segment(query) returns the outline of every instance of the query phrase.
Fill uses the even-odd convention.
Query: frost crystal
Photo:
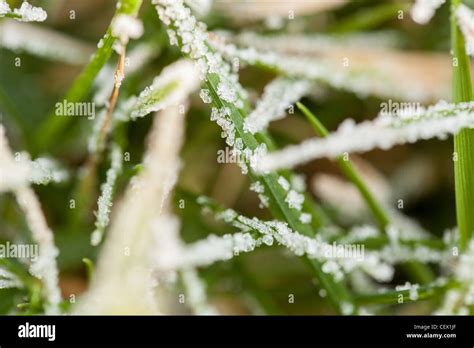
[[[152,112],[162,110],[168,106],[177,104],[183,100],[185,96],[197,89],[199,85],[199,80],[194,65],[188,60],[180,60],[163,69],[162,73],[154,79],[152,85],[143,90],[137,98],[133,102],[130,113],[132,119],[144,116]]]
[[[27,22],[41,22],[47,20],[47,13],[43,9],[39,7],[35,7],[29,4],[28,2],[24,1],[19,9],[14,9],[13,13],[15,16],[14,18],[20,21]],[[0,16],[2,13],[2,11],[6,11],[8,6],[2,5],[0,2]],[[3,13],[6,14],[7,12]]]
[[[236,92],[230,85],[225,82],[220,82],[218,86],[217,87],[217,92],[219,97],[224,100],[230,103],[234,103],[237,99]]]
[[[0,0],[0,16],[2,16],[6,14],[11,12],[11,10],[6,0]]]
[[[22,283],[21,282],[16,275],[5,269],[1,268],[0,269],[0,289],[13,288],[19,288],[23,287]]]
[[[444,139],[451,134],[456,134],[464,128],[474,128],[474,102],[451,104],[442,101],[437,104],[426,109],[422,108],[413,114],[407,114],[402,117],[389,114],[380,114],[374,121],[365,121],[357,125],[350,119],[345,120],[336,131],[325,138],[316,138],[307,140],[299,145],[290,146],[282,150],[268,154],[260,160],[257,166],[257,171],[263,172],[284,167],[290,167],[307,162],[310,160],[325,157],[333,158],[345,153],[370,151],[375,148],[386,150],[396,145],[415,142],[421,139],[439,138]]]
[[[358,256],[354,252],[338,256],[335,246],[327,243],[320,237],[325,231],[318,231],[318,238],[311,238],[294,231],[285,223],[278,221],[262,221],[256,218],[247,218],[228,208],[224,213],[217,214],[216,218],[224,220],[240,230],[243,235],[237,237],[241,244],[237,250],[247,252],[262,244],[271,245],[275,242],[284,246],[298,256],[306,255],[310,258],[314,258],[324,262],[323,271],[334,275],[337,279],[341,280],[345,272],[349,272],[358,267],[378,281],[390,281],[394,271],[390,263],[405,262],[407,260],[397,260],[395,256],[397,249],[391,255],[388,251],[380,257],[376,252],[366,252]],[[230,253],[223,251],[230,249],[232,242],[227,245],[223,241],[236,238],[236,234],[231,236],[227,235],[221,238],[213,236],[188,246],[189,253],[194,255],[192,260],[182,266],[209,264],[219,260],[225,260],[226,254],[230,259]],[[199,257],[190,248],[196,249],[199,245]],[[179,267],[183,259],[176,260],[175,267]],[[215,250],[209,258],[212,248],[210,243],[214,244]],[[208,204],[207,200],[201,199],[200,204]],[[304,212],[300,217],[308,219]],[[349,244],[349,249],[355,247]],[[329,250],[335,250],[332,254]]]
[[[282,188],[286,191],[289,191],[290,187],[290,186],[289,182],[283,177],[281,175],[278,179],[278,182]]]
[[[252,183],[250,187],[250,190],[260,194],[264,193],[264,188],[263,184],[259,181],[256,181]]]
[[[308,224],[311,223],[312,220],[312,216],[310,214],[306,213],[302,213],[299,218],[299,221],[304,224]]]
[[[308,93],[312,86],[310,82],[302,80],[294,80],[286,78],[277,78],[266,86],[262,97],[258,102],[255,109],[245,120],[244,129],[254,134],[265,129],[271,121],[277,120],[283,118],[286,114],[286,109],[288,109],[290,105],[297,101],[303,96]]]
[[[301,210],[302,209],[302,205],[304,202],[304,195],[297,192],[293,190],[292,190],[288,192],[288,194],[285,199],[285,202],[287,202],[289,207],[294,209]]]
[[[95,224],[96,228],[92,234],[91,239],[91,243],[94,247],[100,244],[104,232],[109,223],[109,217],[110,209],[112,206],[112,199],[115,183],[122,167],[122,154],[119,147],[115,146],[112,150],[111,158],[111,166],[106,174],[106,182],[101,187],[101,195],[98,200],[98,209],[96,213],[97,220]]]
[[[207,89],[201,89],[200,96],[204,103],[208,104],[212,102],[212,100],[209,94],[209,90]]]
[[[137,39],[143,35],[143,25],[141,21],[129,15],[121,14],[114,18],[111,25],[112,35],[119,39],[122,44],[127,44],[130,38]]]
[[[425,24],[429,22],[434,15],[437,9],[444,4],[446,0],[416,0],[415,3],[410,10],[410,14],[412,18],[416,23],[421,24]]]
[[[38,158],[30,163],[31,168],[30,170],[29,179],[32,183],[45,185],[51,182],[59,183],[65,181],[68,177],[67,172],[58,168],[58,166],[56,162],[48,158]]]

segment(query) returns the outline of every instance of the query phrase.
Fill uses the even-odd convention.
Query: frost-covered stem
[[[410,296],[410,289],[402,290],[389,290],[374,294],[365,294],[356,296],[354,300],[357,304],[362,305],[396,304],[399,303],[400,297],[401,294],[403,297],[403,303],[407,303],[422,300],[429,299],[438,296],[442,296],[447,291],[459,286],[459,282],[453,279],[443,282],[434,281],[434,283],[422,286],[417,289],[417,297]]]
[[[389,218],[387,213],[380,202],[379,203],[360,176],[356,169],[353,166],[350,160],[345,160],[343,156],[339,156],[335,159],[340,169],[349,180],[354,184],[369,207],[382,230],[389,224]],[[318,120],[314,114],[301,103],[297,102],[297,106],[301,110],[308,120],[317,134],[322,137],[326,137],[329,133],[322,123]]]
[[[352,119],[347,119],[333,132],[326,137],[309,139],[297,145],[291,145],[279,151],[275,151],[260,158],[256,166],[257,173],[287,167],[292,167],[315,159],[327,157],[333,158],[345,153],[364,152],[377,148],[387,150],[396,145],[411,143],[421,140],[434,138],[445,139],[452,134],[457,134],[467,128],[474,128],[474,102],[467,102],[455,104],[449,104],[444,101],[439,102],[428,108],[418,108],[414,110],[407,109],[401,113],[387,113],[381,112],[378,117],[371,121],[365,121],[356,125]]]
[[[68,102],[78,102],[85,98],[89,92],[96,76],[111,56],[114,44],[117,39],[112,33],[112,25],[110,25],[105,35],[99,42],[98,48],[88,64],[74,82],[64,97]],[[57,136],[66,128],[68,124],[73,118],[69,117],[56,117],[53,111],[49,116],[46,122],[41,127],[38,132],[37,144],[40,151],[45,149],[51,145],[53,141],[57,140]],[[136,16],[142,4],[142,0],[118,0],[117,8],[112,21],[122,15]]]
[[[101,195],[98,200],[98,208],[96,214],[97,218],[95,226],[96,228],[91,236],[91,243],[94,247],[101,243],[106,227],[108,226],[110,209],[112,205],[114,187],[118,176],[122,169],[122,152],[119,146],[115,144],[111,151],[111,166],[108,170],[106,176],[106,182],[101,187]]]
[[[474,204],[474,129],[463,129],[454,139],[454,150],[457,155],[454,165],[457,221],[459,232],[459,245],[461,249],[465,249],[469,241],[472,237],[474,228],[474,215],[472,211]],[[462,1],[459,0],[452,0],[451,7],[451,40],[453,56],[453,103],[466,102],[473,100],[472,86],[470,70],[470,62],[466,52],[464,39],[457,23],[456,14],[456,10]]]
[[[124,71],[126,51],[126,45],[121,45],[120,47],[121,51],[119,55],[119,59],[116,70],[114,76],[114,86],[108,101],[107,110],[105,116],[102,120],[102,123],[100,128],[98,141],[97,148],[100,151],[103,147],[110,129],[111,119],[112,121],[112,115],[116,105],[122,81],[124,78]]]
[[[33,263],[31,267],[31,272],[43,282],[45,288],[46,304],[46,314],[59,314],[59,304],[61,300],[61,294],[58,285],[58,272],[56,260],[59,251],[55,248],[53,233],[48,227],[39,202],[33,190],[29,187],[23,187],[16,190],[15,194],[18,202],[26,216],[26,219],[31,230],[33,237],[38,244],[40,252],[37,262]]]
[[[177,106],[170,106],[164,112],[158,113],[149,136],[149,142],[145,157],[142,171],[129,186],[122,202],[118,205],[99,259],[96,272],[91,288],[75,311],[81,313],[124,314],[152,314],[158,312],[153,299],[152,286],[152,276],[153,264],[152,260],[153,244],[152,221],[161,214],[163,205],[176,179],[180,163],[179,158],[179,153],[183,139],[184,125],[184,112]]]
[[[39,255],[37,260],[32,263],[30,270],[32,274],[41,280],[44,286],[45,305],[47,314],[55,314],[59,313],[59,303],[62,299],[58,285],[58,272],[56,260],[59,251],[55,248],[53,233],[48,226],[39,201],[33,190],[26,183],[14,189],[14,191],[17,201],[25,215],[27,223],[32,233],[33,238],[39,246]],[[4,165],[6,161],[14,161],[5,136],[3,127],[0,125],[0,140],[1,152],[0,156]]]
[[[110,127],[112,119],[112,115],[116,105],[121,84],[124,77],[124,70],[126,50],[126,45],[124,44],[119,46],[120,52],[117,66],[114,77],[114,84],[108,103],[106,112],[104,117],[100,119],[101,122],[98,137],[93,141],[97,141],[94,147],[95,151],[89,155],[84,168],[85,169],[78,186],[79,190],[78,194],[80,198],[79,200],[81,204],[78,208],[78,212],[83,207],[88,207],[89,203],[88,202],[93,195],[94,184],[96,181],[96,177],[97,165],[101,158],[101,155],[106,143],[107,137],[110,131]]]
[[[28,184],[24,184],[17,187],[13,191],[16,197],[17,201],[25,215],[27,223],[32,233],[33,238],[39,246],[39,254],[37,260],[32,263],[30,271],[33,275],[41,280],[44,286],[45,305],[47,314],[55,314],[59,313],[59,304],[61,300],[61,294],[58,285],[58,270],[56,262],[58,251],[55,246],[53,233],[48,226],[39,201],[33,190]],[[4,170],[2,166],[15,161],[8,144],[5,134],[3,126],[0,124],[0,170]]]

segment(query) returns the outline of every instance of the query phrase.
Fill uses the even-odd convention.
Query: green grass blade
[[[445,283],[439,284],[435,283],[419,287],[416,298],[410,298],[410,290],[391,290],[376,294],[367,294],[356,296],[355,301],[360,305],[389,304],[406,303],[429,299],[434,297],[443,295],[447,291],[460,285],[454,280],[450,280]]]
[[[389,217],[382,205],[375,197],[362,179],[357,171],[349,160],[345,160],[343,156],[337,156],[336,162],[343,173],[354,185],[358,190],[374,216],[381,229],[384,230],[389,223]],[[297,106],[306,117],[318,135],[325,138],[329,133],[322,123],[318,120],[314,114],[301,103],[298,101]]]
[[[105,35],[101,40],[100,46],[94,54],[89,63],[75,80],[63,99],[73,103],[78,102],[86,98],[91,89],[93,83],[97,75],[111,56],[116,38],[111,33],[111,26],[109,25]],[[57,136],[66,128],[73,118],[71,117],[57,117],[53,111],[38,131],[37,142],[40,151],[43,151],[51,145],[53,141],[57,140]],[[142,0],[120,0],[114,18],[122,14],[136,16],[142,4]]]
[[[474,203],[474,130],[470,129],[463,129],[454,139],[454,150],[457,155],[457,159],[454,164],[457,221],[459,232],[459,245],[462,250],[465,249],[473,234],[474,226],[474,215],[473,211]],[[469,58],[466,53],[464,38],[457,23],[455,12],[457,8],[462,2],[459,0],[452,0],[451,7],[451,34],[453,58],[453,103],[465,102],[473,100],[472,87]]]

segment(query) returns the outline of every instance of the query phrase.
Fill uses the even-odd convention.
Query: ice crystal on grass
[[[181,145],[184,123],[184,115],[178,111],[178,106],[168,108],[157,116],[151,132],[142,170],[136,179],[135,185],[130,184],[121,203],[117,205],[116,218],[111,221],[110,228],[99,259],[96,272],[97,276],[91,288],[76,310],[81,313],[156,313],[151,291],[150,273],[153,267],[152,258],[153,239],[152,228],[152,222],[161,212],[169,193],[166,183],[172,181],[179,168],[179,160],[178,156]],[[112,297],[108,296],[111,292],[116,294]]]
[[[29,183],[40,185],[45,185],[51,183],[51,182],[58,183],[64,182],[68,177],[68,173],[64,170],[59,168],[59,165],[53,160],[49,158],[43,157],[38,158],[32,161],[28,153],[22,152],[24,153],[17,153],[14,160],[9,159],[6,153],[4,157],[0,154],[0,159],[4,158],[4,161],[0,175],[0,191],[14,190],[16,188],[27,185]]]
[[[118,38],[122,44],[127,44],[130,38],[133,39],[137,39],[143,35],[143,25],[141,21],[129,15],[122,14],[113,18],[111,26],[112,30],[112,35]]]
[[[29,179],[31,183],[45,185],[51,182],[58,183],[64,182],[68,177],[68,173],[64,170],[59,168],[58,164],[53,160],[49,158],[38,158],[30,162],[30,170]]]
[[[236,233],[222,236],[210,235],[204,239],[194,243],[187,245],[180,243],[171,248],[161,254],[156,255],[160,269],[164,271],[183,269],[191,267],[207,266],[219,261],[226,261],[241,253],[251,252],[261,244],[258,238],[254,238],[250,233]]]
[[[106,182],[101,185],[101,195],[99,198],[97,203],[98,207],[96,214],[97,219],[95,224],[96,228],[91,235],[91,244],[95,246],[99,245],[102,240],[104,232],[109,222],[109,215],[112,204],[114,187],[118,176],[122,168],[122,154],[120,148],[117,146],[113,146],[111,153],[111,166],[106,174]]]
[[[286,191],[289,191],[290,187],[290,185],[288,181],[282,176],[281,175],[278,179],[278,182],[282,188]]]
[[[59,303],[61,299],[61,295],[58,285],[58,271],[56,261],[58,251],[54,244],[54,240],[53,233],[48,226],[39,201],[33,190],[29,186],[27,181],[16,182],[10,189],[13,190],[19,205],[24,214],[33,238],[39,246],[39,257],[30,265],[30,272],[42,281],[45,289],[44,294],[46,302],[46,312],[50,314],[57,314],[59,311]],[[0,185],[5,185],[3,175],[5,171],[14,170],[18,168],[10,149],[5,135],[3,126],[0,124],[0,172],[1,176]],[[18,172],[12,172],[7,175],[12,176],[19,174],[22,175],[22,171]],[[8,189],[9,183],[6,183]]]
[[[29,2],[24,1],[20,8],[15,8],[12,13],[9,7],[5,0],[0,0],[0,16],[11,14],[14,19],[25,22],[41,22],[46,20],[47,14],[42,8],[33,6],[28,3]]]
[[[339,126],[338,130],[332,133],[326,138],[316,138],[307,140],[299,145],[292,145],[280,151],[268,154],[258,163],[257,170],[263,172],[285,167],[292,167],[318,158],[327,157],[334,158],[345,153],[369,151],[376,148],[386,150],[396,145],[434,138],[444,139],[451,134],[456,134],[464,128],[474,128],[474,102],[455,104],[449,104],[445,102],[441,102],[428,108],[421,108],[412,114],[406,114],[402,116],[381,114],[373,121],[365,121],[357,125],[352,119],[347,119]]]
[[[0,0],[0,17],[6,15],[6,14],[11,12],[11,10],[8,3],[7,4],[6,0]]]
[[[24,185],[28,182],[29,170],[29,166],[23,161],[15,161],[9,149],[3,126],[0,123],[0,193],[6,191],[13,190]]]
[[[459,25],[463,33],[465,40],[466,46],[466,50],[469,55],[474,56],[474,11],[465,5],[464,4],[460,4],[456,11],[456,16],[458,20]]]
[[[23,287],[22,283],[21,282],[18,278],[17,276],[7,270],[0,267],[0,289],[15,288],[19,288]]]
[[[415,3],[410,10],[410,14],[412,18],[416,23],[420,24],[424,24],[428,23],[435,14],[436,10],[444,4],[446,0],[415,0]]]
[[[454,289],[450,289],[446,294],[442,307],[435,314],[448,315],[468,315],[470,312],[469,308],[474,305],[474,240],[471,240],[468,246],[464,252],[458,256],[453,269],[450,270],[455,279],[461,282],[461,286]]]
[[[245,120],[244,129],[254,134],[263,130],[265,130],[269,123],[272,121],[280,119],[286,116],[286,111],[293,103],[297,101],[303,96],[308,93],[312,86],[310,82],[302,80],[295,80],[284,78],[277,78],[266,86],[262,98],[259,100],[255,109]]]
[[[302,205],[304,202],[304,195],[297,192],[293,190],[290,190],[287,195],[285,200],[288,204],[290,208],[294,208],[295,209],[300,210],[302,209]]]
[[[201,89],[200,94],[200,96],[203,102],[207,104],[210,104],[212,101],[212,99],[209,94],[209,90],[207,89]]]
[[[228,102],[229,103],[234,103],[237,101],[237,97],[235,89],[228,83],[224,81],[223,83],[222,81],[218,84],[217,89],[217,93],[219,97],[223,100]]]
[[[168,106],[177,104],[186,96],[193,91],[198,88],[199,84],[194,66],[189,60],[180,60],[163,69],[162,73],[155,78],[151,86],[142,91],[132,104],[130,113],[132,119],[144,116],[152,112],[162,110]]]
[[[215,215],[217,219],[222,219],[239,230],[239,234],[227,235],[223,237],[212,236],[188,246],[183,253],[188,260],[193,259],[182,265],[183,260],[176,260],[174,267],[185,267],[189,265],[195,266],[204,264],[210,264],[216,261],[226,260],[236,255],[240,252],[248,252],[261,245],[273,245],[274,241],[287,248],[297,256],[305,255],[323,262],[323,272],[333,275],[336,280],[342,280],[344,272],[349,272],[358,267],[379,281],[389,281],[393,275],[393,264],[401,262],[387,252],[381,257],[376,252],[366,252],[359,258],[352,249],[352,255],[337,256],[335,251],[336,247],[324,241],[321,237],[323,231],[319,231],[318,237],[312,238],[300,234],[292,230],[287,224],[280,221],[263,221],[256,218],[249,218],[239,214],[229,208],[220,213]],[[236,237],[242,241],[237,251],[233,256],[230,251],[235,242]],[[207,205],[207,200],[201,200],[200,204]],[[212,247],[213,243],[215,252],[211,252]],[[349,249],[354,247],[349,245]]]

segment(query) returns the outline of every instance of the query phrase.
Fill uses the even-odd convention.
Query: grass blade
[[[474,215],[471,210],[474,205],[474,129],[465,129],[455,136],[454,141],[455,160],[454,166],[455,178],[456,208],[458,228],[459,230],[459,245],[461,249],[465,249],[472,236],[474,228]],[[462,2],[459,0],[452,0],[451,7],[451,34],[453,58],[453,103],[473,101],[471,76],[470,71],[470,62],[466,52],[464,38],[457,23],[455,12],[457,8]]]

